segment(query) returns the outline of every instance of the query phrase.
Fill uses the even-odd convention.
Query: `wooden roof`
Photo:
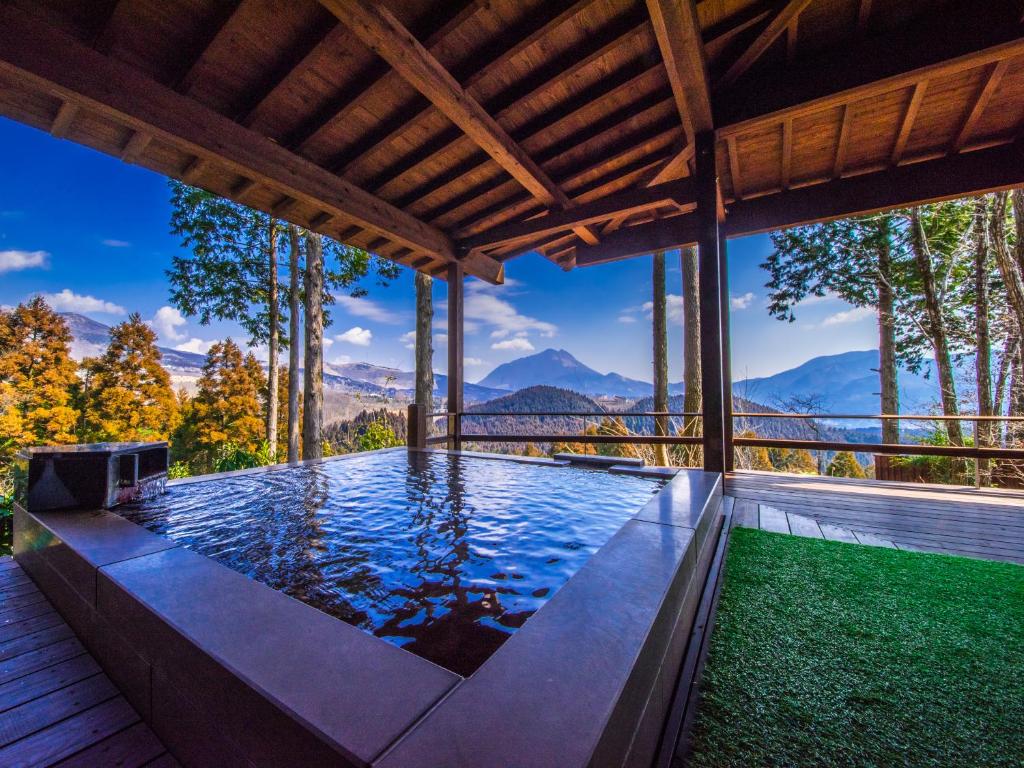
[[[386,0],[9,0],[0,6],[0,113],[244,203],[424,271],[442,275],[448,262],[460,260],[467,272],[497,283],[506,259],[535,249],[567,268],[694,242],[694,198],[691,180],[694,134],[715,130],[723,227],[732,236],[890,206],[1024,184],[1024,164],[1017,139],[1024,127],[1024,45],[1020,3],[1010,0]]]

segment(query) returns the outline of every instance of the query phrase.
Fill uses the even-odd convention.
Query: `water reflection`
[[[125,516],[245,574],[460,674],[471,674],[567,580],[661,485],[655,481],[579,469],[542,467],[499,461],[431,454],[392,452],[172,488],[165,497],[122,509]]]

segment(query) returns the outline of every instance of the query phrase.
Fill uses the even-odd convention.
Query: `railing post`
[[[704,132],[695,136],[696,192],[698,231],[700,333],[701,337],[703,437],[704,470],[721,473],[726,470],[725,451],[722,322],[723,317],[721,276],[723,267],[720,260],[720,228],[718,218],[717,170],[714,132]]]
[[[448,450],[462,450],[461,424],[463,407],[464,348],[464,324],[463,303],[464,276],[462,266],[456,262],[449,264],[447,272],[448,296],[448,370],[447,374],[448,392],[447,406],[448,418]]]
[[[427,426],[426,421],[426,408],[423,404],[417,403],[410,403],[408,407],[407,426],[407,447],[422,449],[426,447]]]

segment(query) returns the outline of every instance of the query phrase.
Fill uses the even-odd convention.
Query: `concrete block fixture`
[[[442,766],[547,765],[565,767],[650,765],[658,740],[721,522],[722,485],[719,475],[684,470],[670,477],[622,475],[567,460],[514,461],[494,455],[400,448],[168,483],[169,494],[119,508],[119,504],[164,487],[166,444],[35,450],[25,455],[22,493],[15,507],[15,557],[176,758],[185,766]],[[398,547],[388,526],[407,517],[417,524],[415,548],[428,561],[439,546],[490,553],[506,577],[488,563],[477,573],[467,559],[459,588],[473,609],[501,604],[507,612],[484,620],[487,637],[506,631],[476,665],[456,672],[430,656],[425,635],[410,634],[415,617],[385,623],[387,633],[333,610],[322,589],[341,552],[375,580],[350,594],[381,594],[387,575],[378,562],[402,569],[399,548],[376,554],[364,547],[373,529],[386,529],[382,545]],[[241,564],[203,547],[210,528],[226,525],[225,510],[246,517],[243,534],[265,506],[268,516],[263,534],[306,518],[319,541],[348,518],[363,549],[334,542],[326,567],[306,559],[293,570],[305,579],[298,591],[261,573],[263,542],[232,541],[257,559]],[[546,593],[528,582],[558,552],[576,565],[529,611],[516,603]],[[423,602],[440,622],[428,628],[445,642],[471,646],[468,624],[445,623],[444,611]],[[464,538],[449,541],[450,526],[422,514],[452,501]],[[619,512],[580,555],[593,516],[616,504]],[[541,515],[516,519],[506,534],[492,525],[539,498]],[[355,510],[337,498],[362,481],[361,503]],[[466,583],[497,578],[493,591],[477,599]],[[539,551],[522,536],[532,524],[545,531]],[[417,572],[393,596],[421,577],[432,590],[440,583]],[[205,517],[185,520],[181,511],[198,507]],[[279,534],[290,541],[305,534],[296,527]],[[308,559],[316,556],[304,544],[297,548]],[[320,603],[302,594],[320,590]],[[565,537],[566,525],[583,525]],[[453,639],[452,627],[469,633]],[[314,517],[331,519],[325,529]]]

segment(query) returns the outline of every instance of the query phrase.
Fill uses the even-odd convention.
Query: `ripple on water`
[[[469,675],[535,612],[664,484],[660,481],[579,468],[560,468],[497,460],[397,451],[171,487],[166,495],[119,509],[125,517],[251,577],[460,674]]]

